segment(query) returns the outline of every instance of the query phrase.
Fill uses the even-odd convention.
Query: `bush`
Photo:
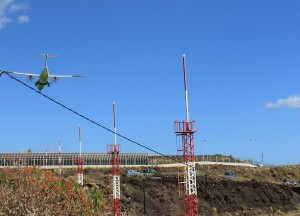
[[[56,176],[49,170],[45,170],[33,169],[29,167],[14,169],[5,169],[1,179],[0,192],[1,199],[0,202],[0,215],[71,215],[102,215],[107,210],[106,205],[102,200],[101,194],[94,189],[90,191],[84,189],[76,183]]]

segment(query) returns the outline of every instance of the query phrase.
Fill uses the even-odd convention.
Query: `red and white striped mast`
[[[183,61],[183,65],[184,77],[184,84],[185,94],[185,98],[186,114],[186,122],[189,122],[189,114],[188,99],[187,83],[186,78],[186,64],[185,59],[185,55],[184,53],[182,57]]]
[[[119,157],[120,149],[120,145],[118,144],[116,144],[116,138],[117,134],[116,129],[116,117],[115,102],[113,102],[113,107],[114,127],[114,144],[112,145],[107,145],[107,149],[109,154],[112,154],[111,162],[112,166],[113,186],[113,211],[115,216],[120,216],[122,215],[121,208],[121,202],[120,183],[120,170],[119,165],[120,161]]]
[[[185,54],[183,54],[182,59],[183,63],[184,81],[185,98],[186,114],[186,120],[180,121],[175,121],[174,126],[176,136],[182,138],[178,140],[180,141],[178,152],[182,152],[183,156],[183,161],[185,165],[184,167],[183,180],[182,182],[179,182],[179,193],[181,197],[180,200],[184,201],[185,205],[185,216],[198,216],[198,202],[197,193],[196,176],[194,146],[194,140],[193,135],[196,131],[196,121],[190,121],[189,118],[188,95],[187,86],[186,69]]]
[[[79,125],[79,156],[76,158],[75,163],[77,164],[78,168],[78,184],[83,185],[83,166],[84,160],[81,153],[81,130]]]

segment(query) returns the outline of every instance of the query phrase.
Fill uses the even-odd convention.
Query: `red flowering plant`
[[[105,215],[109,209],[101,207],[106,206],[106,201],[102,198],[101,193],[97,188],[85,189],[80,185],[64,178],[60,176],[56,176],[51,170],[43,170],[38,168],[24,167],[20,167],[16,169],[8,169],[8,168],[1,170],[0,198],[0,216],[9,215],[91,215]]]

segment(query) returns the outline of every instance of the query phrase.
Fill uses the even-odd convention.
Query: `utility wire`
[[[64,108],[78,116],[83,118],[92,123],[108,131],[109,132],[113,133],[122,138],[143,148],[162,156],[171,160],[178,163],[188,166],[188,164],[186,164],[181,161],[175,159],[169,156],[152,149],[121,134],[117,133],[116,133],[112,130],[100,124],[80,113],[74,110],[46,95],[32,87],[20,80],[16,78],[6,71],[0,69],[0,77],[4,74],[8,75],[10,78],[18,82],[28,88],[34,91],[44,97],[55,103],[60,106]],[[196,168],[197,170],[207,174],[219,177],[223,178],[222,177],[222,176],[203,170],[201,170],[198,168]]]
[[[6,74],[7,75],[12,79],[16,81],[39,94],[44,97],[55,103],[60,106],[64,108],[78,116],[79,116],[96,125],[112,133],[113,133],[122,138],[143,148],[162,156],[170,159],[176,162],[186,165],[180,161],[176,160],[173,158],[150,148],[123,135],[118,133],[116,133],[112,130],[102,125],[80,113],[74,110],[46,95],[32,87],[20,80],[16,78],[6,71],[0,69],[0,78],[2,74]]]

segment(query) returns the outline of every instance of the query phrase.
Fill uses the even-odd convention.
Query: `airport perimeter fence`
[[[23,152],[17,153],[0,153],[0,167],[21,166],[45,166],[49,167],[58,166],[76,166],[76,159],[80,156],[79,153],[45,153]],[[154,166],[166,164],[166,165],[170,164],[181,163],[182,161],[182,156],[176,155],[170,155],[164,156],[145,153],[120,153],[120,166],[134,166],[138,165],[149,166]],[[84,166],[106,166],[111,165],[112,154],[104,153],[82,153],[81,156],[84,161]],[[226,156],[218,154],[219,155],[199,155],[195,156],[195,161],[199,163],[213,162],[230,163],[251,163],[251,161],[238,159],[231,156]]]

